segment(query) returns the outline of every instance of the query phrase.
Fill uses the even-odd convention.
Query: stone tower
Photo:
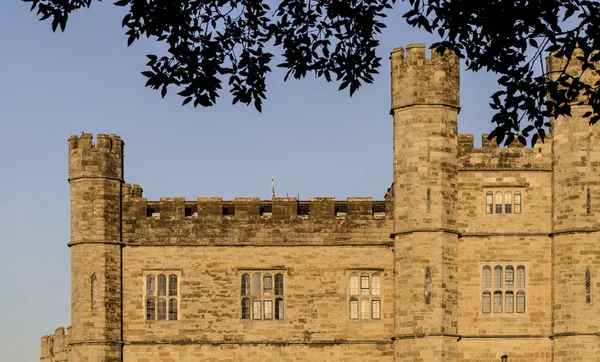
[[[553,121],[553,161],[554,165],[553,190],[553,218],[552,222],[553,250],[553,310],[554,360],[559,361],[584,360],[594,360],[600,356],[600,342],[597,317],[600,313],[600,300],[594,298],[598,293],[597,287],[600,275],[600,245],[599,241],[600,189],[598,182],[600,175],[600,129],[598,125],[591,126],[588,118],[583,118],[583,114],[592,110],[589,105],[572,103],[571,117],[561,116]],[[557,77],[563,69],[566,63],[564,59],[549,56],[547,62],[548,70],[553,77]],[[581,72],[581,64],[575,57],[582,54],[576,53],[569,63],[568,74],[578,76]],[[592,72],[586,71],[582,78],[591,84],[595,82]]]
[[[411,361],[417,358],[429,361],[449,361],[457,359],[457,250],[458,242],[457,219],[457,116],[460,108],[459,97],[459,61],[454,53],[446,52],[442,57],[433,50],[431,58],[427,58],[425,44],[411,44],[404,48],[395,48],[391,55],[392,91],[391,101],[394,124],[394,225],[393,229],[395,262],[395,318],[394,345],[395,361]]]
[[[83,134],[79,137],[72,136],[69,140],[69,179],[71,190],[71,241],[69,245],[71,249],[72,287],[72,327],[70,336],[71,352],[70,361],[121,361],[122,354],[121,258],[122,245],[121,226],[121,197],[123,178],[123,143],[118,136],[99,135],[95,146],[91,134]]]

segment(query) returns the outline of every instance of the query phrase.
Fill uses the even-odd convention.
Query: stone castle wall
[[[318,196],[307,201],[290,198],[224,200],[213,196],[192,200],[176,197],[147,201],[140,186],[123,183],[123,142],[116,136],[99,135],[96,145],[88,134],[69,138],[72,208],[73,332],[65,335],[63,329],[42,338],[41,361],[245,361],[249,360],[306,361],[498,361],[503,354],[511,361],[600,361],[600,305],[594,296],[600,285],[599,207],[599,175],[598,128],[590,128],[581,117],[582,109],[574,109],[572,119],[557,119],[554,132],[532,149],[515,144],[500,149],[484,135],[481,149],[473,147],[473,135],[456,133],[459,106],[459,61],[451,54],[427,56],[423,44],[413,44],[392,52],[392,113],[394,117],[394,181],[384,201],[359,196],[341,200]],[[526,313],[482,313],[482,265],[521,265],[526,267]],[[245,320],[241,318],[241,274],[252,272],[278,271],[284,275],[285,316],[283,320]],[[149,273],[178,273],[178,320],[146,321],[145,276]],[[381,274],[381,320],[349,319],[349,275],[355,271]],[[487,213],[486,193],[521,193],[521,213]],[[591,303],[585,303],[587,268],[591,275]]]

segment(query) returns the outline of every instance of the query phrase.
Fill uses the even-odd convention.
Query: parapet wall
[[[314,197],[307,201],[299,201],[295,198],[278,197],[271,200],[261,200],[255,197],[237,198],[231,202],[218,197],[203,197],[193,201],[187,201],[183,198],[162,198],[158,201],[149,201],[142,197],[142,189],[137,185],[124,184],[123,213],[123,242],[131,245],[140,244],[182,244],[255,245],[312,244],[316,245],[353,243],[389,243],[392,220],[391,213],[392,201],[374,201],[369,197],[352,197],[344,201],[337,201],[332,197]]]
[[[70,348],[69,344],[70,334],[70,326],[65,329],[63,326],[56,329],[54,334],[41,337],[41,353],[40,362],[64,362],[68,361]]]
[[[482,134],[482,148],[474,148],[474,136],[471,134],[458,134],[458,170],[479,170],[483,171],[492,170],[542,170],[547,171],[552,170],[552,139],[551,135],[546,135],[544,143],[540,141],[532,148],[527,148],[521,144],[515,139],[508,148],[499,148],[494,140],[488,140],[488,134]]]

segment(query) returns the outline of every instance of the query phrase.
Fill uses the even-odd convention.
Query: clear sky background
[[[69,186],[67,180],[67,137],[83,132],[119,134],[126,144],[125,182],[141,184],[149,201],[163,197],[185,197],[191,201],[200,196],[218,196],[228,199],[247,196],[270,197],[270,183],[274,177],[277,196],[333,196],[340,200],[350,196],[370,196],[380,200],[392,181],[392,119],[389,115],[390,95],[388,54],[395,47],[414,42],[434,42],[436,37],[406,25],[402,17],[404,3],[390,13],[379,51],[384,61],[374,84],[364,86],[351,99],[347,91],[337,92],[337,85],[313,77],[283,83],[283,72],[276,69],[268,79],[268,97],[260,114],[252,107],[231,104],[231,98],[224,92],[217,106],[206,109],[180,106],[182,101],[173,88],[164,100],[158,92],[144,88],[145,54],[159,52],[163,47],[152,41],[144,41],[127,48],[121,22],[124,12],[109,2],[93,4],[92,9],[78,12],[70,19],[65,33],[51,33],[50,22],[39,22],[26,3],[16,0],[0,0],[0,241],[0,362],[38,361],[40,337],[70,323]],[[496,77],[491,74],[462,72],[460,133],[475,133],[476,145],[480,145],[479,134],[492,131],[489,97],[496,89]]]

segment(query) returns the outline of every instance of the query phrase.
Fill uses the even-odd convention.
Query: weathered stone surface
[[[308,201],[277,197],[270,200],[248,197],[225,200],[214,196],[187,200],[178,197],[147,201],[140,186],[123,183],[123,143],[118,136],[99,135],[95,146],[90,133],[69,138],[69,177],[71,191],[72,327],[41,338],[41,361],[129,361],[136,362],[185,361],[499,361],[504,354],[512,361],[600,361],[600,304],[596,301],[600,283],[600,220],[600,127],[590,127],[582,116],[589,108],[573,105],[572,117],[557,119],[545,143],[531,149],[516,145],[500,149],[483,134],[482,148],[473,148],[473,135],[458,134],[459,88],[459,60],[452,54],[426,56],[424,44],[414,44],[392,51],[392,112],[394,120],[394,180],[383,201],[354,196],[345,201],[315,196]],[[482,313],[482,265],[524,265],[525,271],[526,313]],[[285,317],[281,320],[241,320],[241,274],[267,272],[284,274]],[[146,321],[145,277],[153,272],[178,275],[178,320]],[[377,273],[381,276],[380,320],[349,319],[350,273]],[[521,212],[487,213],[486,193],[521,194]],[[565,64],[562,60],[550,59],[551,70]],[[592,278],[586,290],[586,269]]]

